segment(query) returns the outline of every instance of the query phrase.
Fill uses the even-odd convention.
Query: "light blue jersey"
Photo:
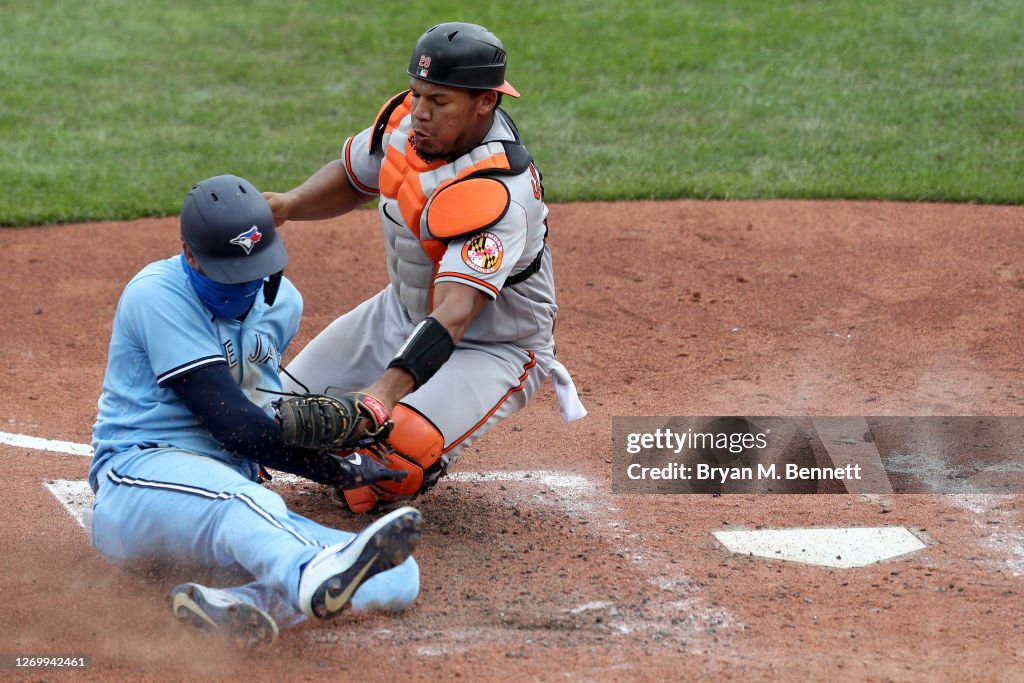
[[[129,282],[117,306],[98,416],[93,429],[94,456],[88,481],[96,493],[91,526],[93,545],[109,560],[125,567],[160,565],[242,569],[255,580],[243,586],[224,589],[227,593],[270,614],[283,627],[304,621],[298,586],[304,565],[326,547],[350,541],[355,534],[326,527],[289,510],[279,494],[257,483],[257,464],[226,451],[167,384],[199,368],[225,362],[246,396],[271,414],[274,395],[259,390],[279,391],[281,355],[297,331],[302,308],[302,298],[292,283],[283,279],[274,306],[267,306],[261,291],[244,321],[215,318],[198,299],[178,256],[148,265]],[[371,577],[351,597],[355,609],[404,609],[419,592],[419,567],[410,555],[401,565]]]
[[[278,373],[281,355],[297,331],[302,309],[301,294],[284,278],[274,306],[267,306],[260,292],[244,321],[216,318],[203,306],[190,284],[179,256],[148,265],[129,282],[121,297],[115,316],[98,417],[93,429],[94,456],[89,477],[91,488],[97,489],[97,473],[112,455],[137,447],[169,446],[223,460],[255,480],[257,464],[227,452],[167,385],[171,381],[204,366],[226,363],[246,396],[271,414],[270,402],[276,397],[259,389],[281,390]]]

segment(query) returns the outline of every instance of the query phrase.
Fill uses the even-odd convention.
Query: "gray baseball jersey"
[[[468,329],[449,359],[431,379],[402,401],[431,422],[444,435],[443,463],[453,465],[460,451],[506,417],[525,405],[556,366],[564,374],[554,357],[553,323],[557,312],[551,255],[546,243],[548,209],[544,203],[540,175],[518,137],[514,124],[500,110],[482,144],[453,162],[426,162],[416,155],[410,143],[409,95],[403,92],[383,107],[375,125],[346,140],[342,161],[351,185],[370,196],[380,196],[378,209],[385,243],[390,284],[385,290],[333,322],[304,348],[286,370],[314,391],[335,394],[364,388],[378,379],[417,323],[431,313],[433,288],[439,282],[455,282],[478,289],[492,299]],[[286,379],[286,390],[300,387]]]

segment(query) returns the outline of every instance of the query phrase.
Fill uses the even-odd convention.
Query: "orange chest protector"
[[[425,252],[436,262],[443,256],[447,241],[472,234],[498,223],[508,209],[511,199],[507,188],[499,177],[519,175],[531,167],[532,159],[519,137],[514,124],[503,112],[497,110],[514,134],[515,139],[486,142],[450,162],[442,160],[426,161],[416,153],[412,143],[411,124],[411,92],[407,91],[392,98],[378,115],[370,141],[370,152],[384,153],[379,179],[381,197],[396,201],[405,225],[419,240]]]

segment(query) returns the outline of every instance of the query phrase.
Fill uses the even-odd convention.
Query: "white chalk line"
[[[0,443],[18,447],[90,457],[94,454],[91,445],[64,441],[53,440],[5,432],[0,432]]]
[[[644,534],[631,531],[621,517],[620,509],[614,505],[605,484],[575,473],[539,470],[530,471],[454,472],[441,481],[451,482],[517,484],[506,488],[509,495],[525,500],[532,505],[554,507],[569,517],[585,518],[596,535],[622,550],[622,555],[638,567],[651,585],[663,593],[662,600],[651,600],[644,619],[629,618],[615,602],[599,601],[563,610],[566,614],[575,615],[590,611],[602,615],[607,623],[619,633],[654,632],[670,633],[673,639],[693,643],[697,635],[710,632],[722,635],[726,631],[742,629],[743,625],[724,608],[706,604],[699,595],[701,589],[697,583],[669,560],[674,559],[658,549]],[[480,633],[467,633],[465,642],[458,641],[454,633],[446,633],[447,646],[432,645],[419,653],[428,656],[440,656],[465,650],[481,640]],[[273,483],[298,483],[305,480],[293,475],[275,474]]]
[[[649,584],[662,592],[662,600],[652,599],[643,619],[631,618],[622,612],[615,602],[592,602],[563,611],[569,614],[597,611],[603,615],[606,622],[621,633],[648,632],[668,633],[673,640],[692,641],[699,634],[742,629],[743,625],[723,607],[707,605],[699,595],[701,589],[695,581],[669,560],[676,559],[653,543],[649,535],[632,531],[622,518],[620,510],[612,501],[608,485],[577,474],[549,471],[454,473],[448,478],[455,481],[536,483],[538,491],[528,493],[520,486],[510,493],[529,500],[530,504],[557,507],[568,516],[585,518],[601,538],[612,543],[622,551],[622,555],[640,569]]]
[[[551,471],[497,471],[493,472],[455,472],[446,479],[453,482],[497,482],[518,484],[513,494],[528,498],[533,503],[558,507],[571,516],[586,516],[598,533],[621,547],[625,556],[648,574],[653,565],[663,567],[666,563],[652,561],[650,550],[642,534],[631,532],[620,517],[618,508],[600,490],[603,485],[579,474]],[[677,599],[663,601],[657,619],[633,620],[616,619],[618,631],[625,634],[641,631],[664,630],[669,621],[674,622],[671,629],[685,639],[707,629],[724,630],[742,626],[723,608],[704,605],[697,595],[699,589],[692,579],[679,570],[671,576],[649,576],[648,583]],[[88,534],[91,527],[92,492],[86,481],[57,480],[43,484]],[[93,451],[90,445],[0,432],[0,443],[23,448],[91,457]],[[275,473],[270,486],[296,484],[306,481],[297,476],[285,473]],[[613,603],[595,608],[593,603],[586,603],[584,611],[596,609],[606,611],[610,617],[621,616]],[[446,654],[439,648],[424,655]],[[684,632],[680,627],[685,624],[691,627]]]
[[[47,480],[43,485],[62,505],[69,514],[86,532],[87,536],[91,536],[91,526],[92,506],[94,495],[87,481],[79,480]]]
[[[614,535],[613,540],[623,540],[622,532],[638,541],[640,535],[627,533],[624,526],[615,519],[617,510],[606,497],[598,503],[590,493],[598,485],[581,475],[557,472],[503,472],[463,473],[455,472],[448,479],[452,481],[475,481],[524,482],[530,480],[566,495],[557,502],[567,513],[594,515],[605,520],[606,531]],[[1003,556],[1002,564],[1007,567],[1017,576],[1024,575],[1024,533],[1012,526],[1006,514],[996,509],[999,496],[965,493],[951,496],[952,503],[974,514],[973,523],[981,535],[982,543],[991,550]],[[16,447],[90,457],[93,451],[90,445],[0,431],[0,443]],[[637,552],[631,552],[631,559],[640,566],[649,564],[646,552],[634,543]],[[275,482],[282,484],[301,482],[301,477],[278,472],[274,478]],[[665,588],[666,577],[655,577],[651,579],[653,585]],[[987,522],[994,516],[999,516],[1000,528],[996,531]],[[532,500],[550,504],[549,496],[533,495]],[[69,512],[82,525],[82,517],[69,508]],[[49,490],[67,507],[64,499],[54,489]],[[684,586],[689,584],[688,577],[680,577]],[[984,515],[988,520],[980,519]]]
[[[971,514],[971,520],[986,547],[1001,559],[992,561],[995,565],[1007,568],[1013,576],[1024,576],[1024,532],[1014,526],[1008,513],[999,507],[1006,497],[995,494],[959,494],[950,496],[950,502]]]

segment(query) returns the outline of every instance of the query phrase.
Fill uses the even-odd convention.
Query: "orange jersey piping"
[[[367,194],[375,195],[379,194],[379,189],[371,188],[363,184],[356,176],[351,165],[351,147],[353,138],[350,138],[346,141],[344,153],[344,162],[346,167],[348,179],[353,183],[358,190]]]
[[[437,279],[444,277],[451,277],[466,280],[484,288],[496,298],[498,296],[499,292],[498,288],[491,284],[467,274],[450,271],[444,271],[436,274],[434,278],[435,285]]]
[[[490,418],[513,393],[524,390],[523,383],[529,375],[529,370],[537,365],[534,353],[532,351],[528,351],[530,359],[524,366],[524,371],[519,380],[519,384],[508,391],[481,420],[477,423],[469,430],[450,445],[446,446],[442,452],[442,455],[449,452],[488,421]]]

